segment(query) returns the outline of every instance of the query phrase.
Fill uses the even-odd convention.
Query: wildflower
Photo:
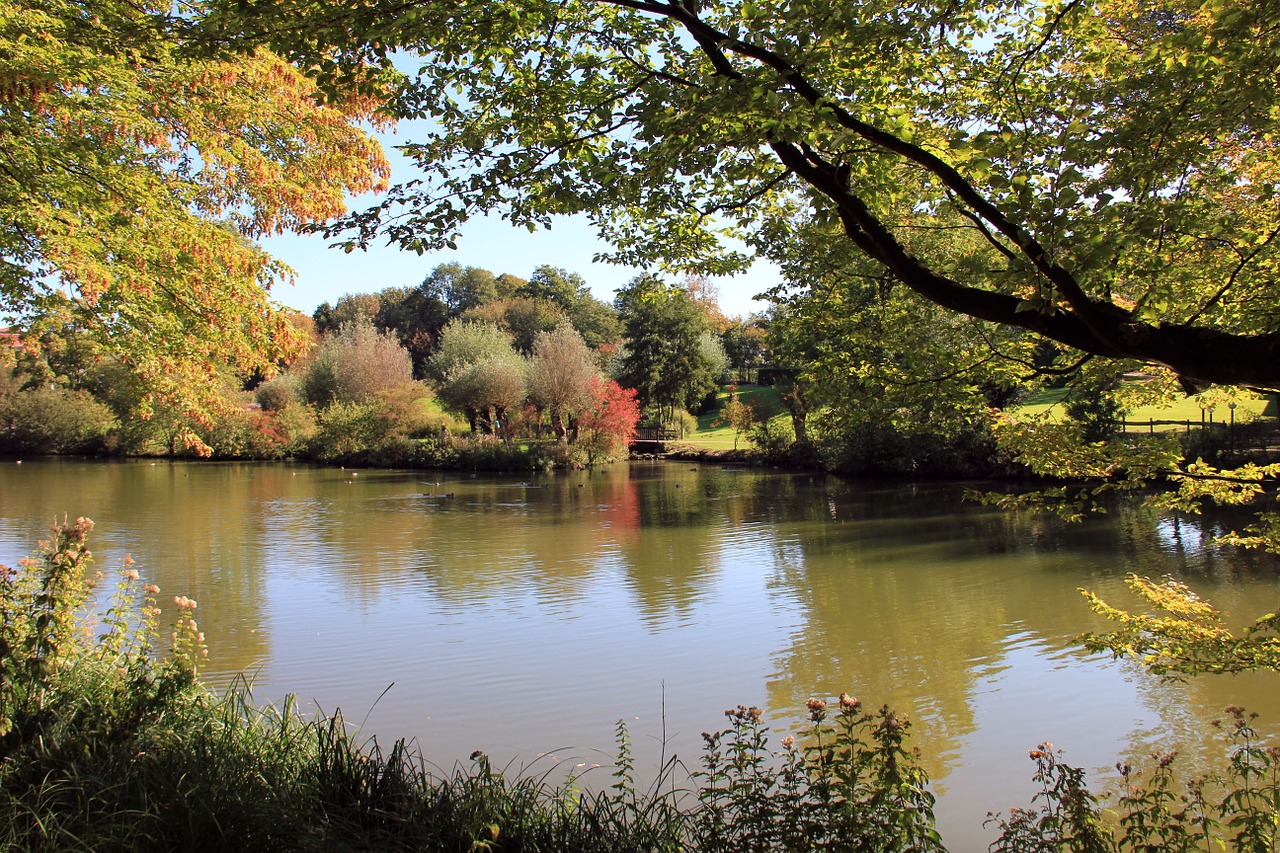
[[[728,709],[723,713],[738,723],[757,723],[761,721],[763,714],[762,710],[755,706],[747,707],[741,704],[735,709]]]
[[[795,742],[794,736],[788,735],[781,740],[781,744],[785,750],[789,751],[793,750]]]
[[[846,693],[842,692],[839,697],[839,704],[842,712],[849,713],[854,713],[858,711],[862,704],[860,700]]]
[[[145,584],[143,587],[144,592],[150,595],[156,595],[160,592],[160,588],[154,584]]]
[[[827,703],[825,700],[814,697],[807,700],[806,705],[810,713],[811,720],[818,722],[824,719]]]
[[[127,569],[121,572],[122,577],[130,581],[137,581],[139,578],[139,574],[137,570],[133,569]]]

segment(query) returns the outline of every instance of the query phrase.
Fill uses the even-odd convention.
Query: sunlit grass
[[[1209,419],[1209,412],[1201,407],[1206,398],[1198,395],[1183,397],[1165,405],[1136,407],[1126,412],[1125,420],[1132,428],[1150,421],[1166,421],[1189,422],[1193,426]],[[1065,417],[1065,407],[1070,388],[1044,389],[1032,395],[1021,405],[1015,408],[1013,412],[1031,415],[1038,415],[1048,412],[1052,421]],[[1276,417],[1276,406],[1274,398],[1260,398],[1238,401],[1235,412],[1235,421],[1243,422],[1263,417]],[[1224,404],[1218,403],[1211,414],[1216,423],[1224,423],[1230,421],[1230,411]],[[1176,429],[1176,425],[1157,425],[1156,429]]]
[[[718,424],[720,409],[730,398],[730,386],[722,386],[717,394],[714,409],[698,417],[697,431],[684,439],[684,443],[699,448],[715,450],[732,450],[735,445],[735,430],[726,423]],[[773,418],[787,418],[779,393],[774,386],[739,385],[738,393],[741,400],[762,410],[774,412]],[[739,449],[750,446],[747,436],[739,436],[737,443]]]

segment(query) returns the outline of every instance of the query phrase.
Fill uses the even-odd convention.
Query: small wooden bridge
[[[674,440],[678,437],[676,431],[652,426],[637,427],[635,434],[630,443],[629,448],[632,453],[650,454],[665,453],[665,442]]]

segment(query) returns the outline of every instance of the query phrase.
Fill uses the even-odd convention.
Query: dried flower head
[[[793,751],[796,740],[794,736],[788,735],[781,740],[781,744],[784,749],[788,751]]]
[[[841,711],[845,713],[855,713],[860,709],[862,704],[860,700],[846,693],[842,692],[839,697],[839,703]]]

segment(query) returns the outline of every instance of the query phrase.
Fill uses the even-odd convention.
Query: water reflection
[[[0,467],[0,561],[13,563],[61,511],[94,517],[102,565],[131,551],[146,579],[198,599],[215,681],[248,670],[265,699],[290,691],[386,735],[412,735],[443,766],[481,746],[500,759],[555,750],[595,763],[611,747],[614,721],[630,720],[642,763],[674,751],[692,758],[702,730],[722,725],[719,710],[741,702],[765,705],[780,728],[796,725],[805,698],[850,690],[871,703],[889,702],[912,716],[928,768],[945,792],[938,810],[953,849],[981,849],[985,811],[1029,801],[1027,749],[1047,738],[1068,749],[1068,760],[1097,770],[1157,743],[1177,743],[1194,763],[1222,754],[1205,736],[1207,722],[1231,701],[1267,712],[1268,732],[1279,728],[1277,676],[1197,679],[1185,685],[1156,682],[1128,665],[1085,656],[1073,638],[1098,626],[1076,591],[1083,585],[1127,605],[1126,572],[1183,577],[1242,618],[1280,607],[1275,561],[1258,555],[1215,551],[1204,543],[1231,518],[1166,518],[1126,505],[1077,526],[1040,516],[1016,516],[962,502],[959,487],[849,482],[830,477],[651,463],[533,479],[255,465],[31,462]]]

